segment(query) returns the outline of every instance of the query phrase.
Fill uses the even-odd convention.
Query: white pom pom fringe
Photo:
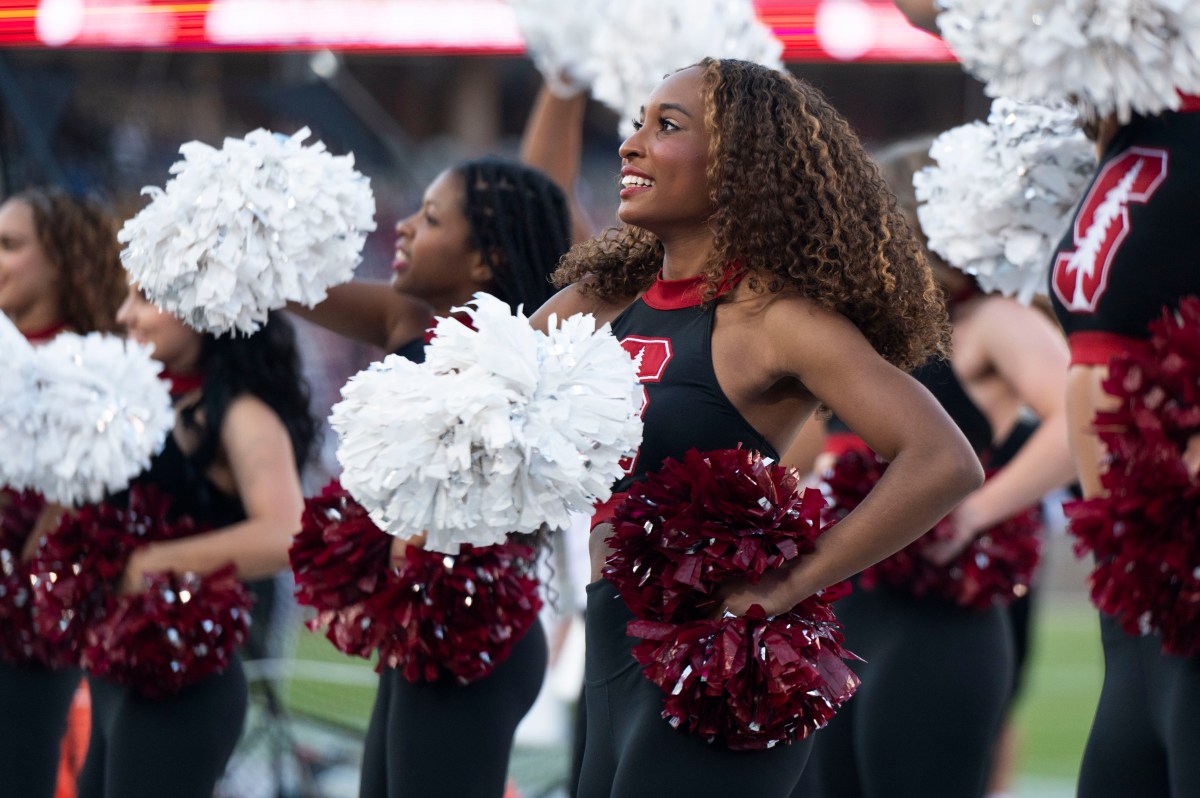
[[[199,331],[220,333],[234,330],[250,334],[265,322],[269,310],[280,308],[290,301],[313,305],[324,299],[327,287],[349,281],[360,259],[367,232],[374,230],[375,202],[367,179],[354,169],[353,155],[332,157],[320,142],[303,146],[310,133],[305,127],[290,138],[259,129],[242,139],[228,138],[220,151],[195,140],[179,148],[185,158],[171,167],[174,178],[162,189],[146,187],[153,201],[123,226],[118,238],[126,245],[121,257],[132,279],[157,306],[175,314]]]
[[[1180,94],[1200,94],[1200,2],[1185,0],[939,0],[943,9],[937,21],[943,36],[965,67],[985,83],[990,96],[1045,103],[1074,101],[1088,114],[1099,118],[1115,113],[1123,123],[1134,113],[1152,115],[1180,107]]]
[[[35,383],[28,397],[36,405],[27,432],[32,439],[31,456],[23,486],[39,491],[50,501],[68,505],[99,501],[108,493],[125,488],[131,479],[148,467],[152,455],[160,450],[175,420],[167,385],[157,377],[162,365],[150,357],[150,349],[115,336],[95,334],[84,336],[65,333],[36,350]]]
[[[572,510],[587,512],[595,501],[610,497],[612,483],[621,476],[620,459],[635,451],[641,439],[640,400],[635,365],[606,327],[597,330],[590,314],[572,317],[548,335],[532,330],[523,314],[512,315],[505,303],[480,293],[467,311],[475,329],[453,319],[443,320],[421,366],[394,355],[353,377],[342,390],[343,400],[332,409],[331,422],[339,437],[338,458],[344,468],[342,483],[381,528],[401,538],[427,532],[426,548],[455,553],[459,544],[487,545],[503,541],[508,533],[565,528]]]
[[[1075,113],[1065,108],[1050,108],[998,99],[993,103],[987,123],[974,122],[943,133],[934,142],[929,154],[937,162],[912,177],[919,204],[918,216],[930,248],[951,265],[974,276],[985,291],[998,292],[1028,304],[1036,294],[1046,294],[1051,255],[1070,222],[1071,213],[1096,167],[1093,148],[1079,129]]]
[[[566,95],[590,86],[593,96],[621,115],[623,135],[628,135],[647,97],[664,77],[705,57],[742,59],[781,69],[782,45],[757,17],[752,0],[712,0],[699,9],[693,0],[583,0],[567,3],[550,0],[511,0],[533,59],[551,87]]]

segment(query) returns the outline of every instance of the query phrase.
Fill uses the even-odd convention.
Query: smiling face
[[[164,365],[167,371],[180,375],[194,373],[198,367],[203,343],[203,336],[172,315],[160,310],[146,299],[136,286],[131,286],[127,297],[118,310],[117,321],[125,327],[128,338],[143,344],[150,344],[154,348],[153,357]]]
[[[397,223],[393,267],[394,276],[392,284],[395,289],[423,299],[442,313],[470,298],[477,290],[486,290],[491,284],[492,274],[478,250],[473,246],[469,221],[464,213],[465,193],[462,176],[455,170],[445,170],[427,187],[420,210]]]
[[[633,134],[621,144],[622,176],[618,216],[623,222],[641,227],[664,239],[676,234],[686,234],[707,226],[713,210],[709,197],[707,166],[710,135],[705,122],[703,74],[699,67],[692,67],[670,75],[652,93]]]
[[[25,200],[11,199],[0,205],[0,308],[21,331],[27,333],[51,327],[61,321],[58,273],[49,259],[38,237],[32,208]]]

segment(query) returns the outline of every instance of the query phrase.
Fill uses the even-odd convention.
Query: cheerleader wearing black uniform
[[[426,190],[420,210],[397,223],[392,285],[356,282],[330,289],[328,299],[313,309],[292,307],[296,313],[350,338],[374,344],[421,363],[434,315],[447,316],[481,290],[492,294],[516,308],[537,308],[551,294],[549,275],[568,245],[570,219],[563,193],[547,178],[531,168],[493,158],[458,164],[439,175]],[[361,798],[397,798],[401,796],[502,796],[516,727],[533,703],[541,687],[547,661],[545,630],[536,622],[495,671],[475,682],[462,686],[448,675],[435,682],[408,682],[400,669],[384,667],[366,738],[360,790]],[[393,563],[399,564],[408,541],[398,539],[393,546]]]
[[[287,550],[303,506],[298,471],[310,452],[315,436],[315,423],[308,411],[308,392],[300,371],[293,332],[286,320],[273,315],[263,329],[248,338],[204,336],[151,305],[133,286],[118,315],[133,340],[154,346],[154,354],[171,376],[177,422],[162,453],[135,483],[153,486],[168,495],[173,515],[186,515],[214,529],[182,538],[150,543],[131,552],[119,589],[126,594],[144,590],[143,576],[168,571],[208,574],[233,563],[240,580],[260,579],[287,567]],[[137,689],[92,676],[92,731],[87,758],[79,782],[79,798],[210,797],[241,732],[246,706],[246,685],[240,662],[235,657],[227,669],[163,698],[144,698]]]
[[[534,316],[535,324],[583,311],[612,322],[630,354],[641,353],[645,434],[631,477],[654,470],[664,457],[680,457],[690,448],[744,446],[782,451],[820,401],[832,407],[893,460],[893,468],[862,507],[818,542],[816,552],[754,586],[734,584],[724,596],[724,609],[742,615],[755,603],[772,615],[893,552],[931,525],[982,479],[978,463],[961,435],[924,389],[892,364],[911,366],[942,345],[945,318],[918,246],[846,123],[811,86],[746,61],[706,61],[668,77],[649,97],[634,134],[623,143],[620,218],[624,226],[571,251],[557,275],[566,288]],[[607,523],[592,532],[593,570],[587,615],[587,736],[578,795],[589,797],[736,795],[787,796],[800,778],[808,743],[751,752],[732,751],[671,729],[661,717],[661,694],[641,676],[624,629],[630,613],[600,574],[607,552]],[[895,407],[907,410],[903,425],[896,422]]]
[[[1187,97],[1180,111],[1133,119],[1123,126],[1108,118],[1100,126],[1098,145],[1102,156],[1096,173],[1054,260],[1050,283],[1055,312],[1068,336],[1071,354],[1068,394],[1073,449],[1085,499],[1104,493],[1099,480],[1102,446],[1090,430],[1096,412],[1112,402],[1100,386],[1111,356],[1146,347],[1149,323],[1187,296],[1200,295],[1200,224],[1200,97]],[[1105,677],[1099,703],[1084,755],[1078,793],[1083,798],[1200,795],[1200,658],[1164,655],[1158,635],[1130,636],[1111,617],[1101,616],[1101,636],[1105,654]]]
[[[126,289],[115,233],[115,223],[108,211],[96,202],[75,198],[57,189],[29,189],[13,196],[0,205],[0,311],[34,344],[49,340],[62,331],[81,333],[116,331],[115,315]],[[49,798],[55,791],[62,740],[72,697],[82,676],[76,668],[50,669],[44,663],[24,658],[0,661],[0,766],[6,793],[33,798]],[[12,552],[15,559],[29,558],[39,535],[31,533],[24,552]],[[37,529],[50,528],[52,509],[45,514]],[[0,492],[0,514],[4,513],[6,498]],[[13,633],[11,629],[0,629],[0,635]]]

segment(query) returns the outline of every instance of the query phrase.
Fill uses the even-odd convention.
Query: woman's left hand
[[[147,544],[134,550],[130,555],[118,586],[118,595],[125,596],[139,594],[147,589],[145,577],[151,571],[147,566],[147,561],[151,553],[152,544]]]
[[[737,616],[744,616],[753,605],[759,605],[768,616],[779,615],[790,610],[806,597],[795,597],[788,583],[789,569],[785,567],[765,573],[756,584],[741,579],[733,580],[723,588],[719,607],[716,618],[720,618],[727,612]]]
[[[952,531],[951,535],[946,539],[933,542],[924,549],[923,554],[926,559],[939,566],[945,566],[959,556],[971,543],[978,535],[980,531],[979,526],[970,520],[971,516],[969,509],[961,505],[946,518],[946,523]]]

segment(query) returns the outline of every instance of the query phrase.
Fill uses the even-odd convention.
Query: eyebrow
[[[658,109],[660,113],[667,110],[675,110],[692,119],[692,115],[681,105],[677,103],[666,102],[659,104]],[[642,106],[641,111],[644,116],[646,110],[645,106]]]

